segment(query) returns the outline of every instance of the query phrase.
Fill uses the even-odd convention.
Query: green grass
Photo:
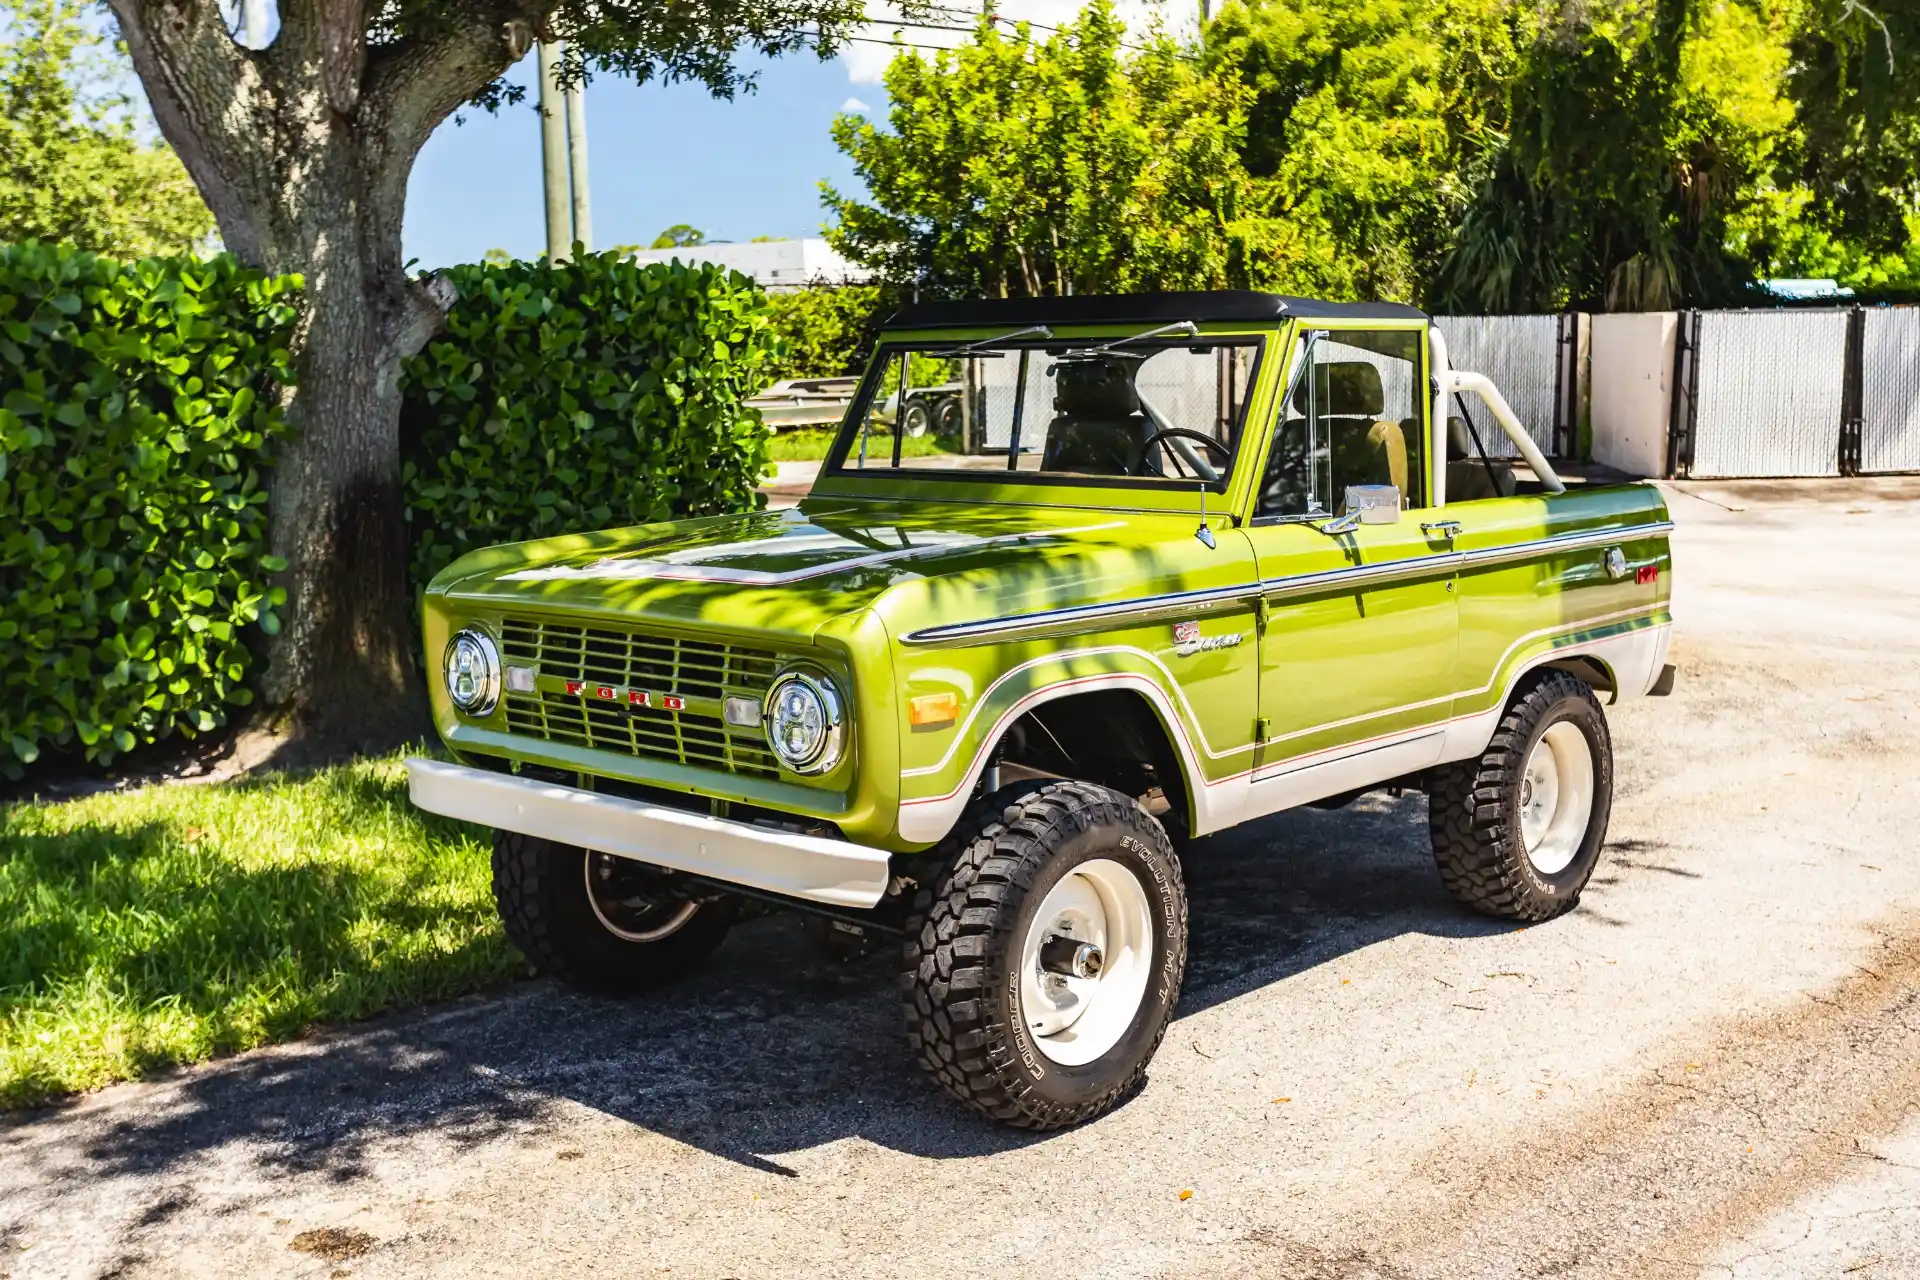
[[[0,808],[0,1108],[24,1106],[182,1063],[296,1037],[315,1024],[344,1021],[501,982],[527,971],[496,922],[489,886],[488,850],[475,828],[421,814],[410,806],[399,756],[310,773],[217,785],[170,785],[61,803],[19,803]]]
[[[825,460],[838,429],[796,429],[774,433],[769,440],[769,457],[773,461]],[[945,456],[954,452],[951,447],[930,433],[920,437],[908,436],[903,440],[903,457]],[[876,449],[891,455],[892,435],[876,432],[869,439],[870,457]]]

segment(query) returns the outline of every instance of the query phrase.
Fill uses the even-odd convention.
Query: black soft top
[[[1428,314],[1405,304],[1381,302],[1342,303],[1245,290],[1223,290],[1118,295],[1093,295],[917,302],[901,308],[886,323],[888,327],[910,329],[1035,324],[1063,326],[1126,323],[1169,323],[1185,320],[1200,322],[1257,322],[1289,318],[1362,319],[1426,319]]]

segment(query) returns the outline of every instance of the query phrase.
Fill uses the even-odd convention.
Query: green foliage
[[[705,236],[703,231],[688,224],[676,224],[664,230],[655,238],[650,247],[653,251],[683,247],[697,247],[705,244]]]
[[[1236,79],[1251,93],[1244,157],[1259,185],[1264,233],[1253,251],[1248,273],[1263,286],[1316,296],[1413,300],[1421,295],[1432,264],[1445,249],[1468,193],[1467,169],[1490,131],[1505,127],[1504,84],[1513,74],[1530,31],[1531,11],[1500,0],[1271,0],[1227,6],[1208,30],[1204,55],[1211,75]]]
[[[1103,0],[1046,43],[983,23],[968,47],[929,56],[903,51],[889,70],[890,121],[840,116],[833,131],[872,195],[863,201],[826,189],[835,245],[897,286],[962,295],[1246,285],[1339,298],[1402,298],[1460,312],[1635,308],[1742,302],[1755,275],[1828,275],[1882,297],[1920,288],[1920,19],[1907,9],[1830,0],[1633,0],[1540,6],[1523,0],[1247,0],[1225,6],[1192,51],[1152,34],[1130,48]]]
[[[1797,185],[1786,190],[1763,187],[1728,219],[1728,250],[1752,264],[1760,278],[1831,278],[1862,297],[1913,302],[1920,293],[1920,212],[1907,214],[1901,235],[1893,237],[1886,248],[1875,249],[1882,236],[1849,236],[1840,229],[1844,219],[1807,186]]]
[[[833,287],[813,287],[768,294],[767,303],[772,331],[779,343],[779,354],[767,365],[767,376],[773,380],[811,376],[840,376],[860,373],[869,357],[874,326],[894,307],[889,291],[871,284]]]
[[[742,275],[709,265],[636,265],[611,253],[579,255],[557,266],[542,261],[458,267],[449,274],[458,294],[443,335],[405,365],[401,433],[407,514],[413,531],[413,571],[420,584],[467,550],[507,541],[679,517],[751,509],[763,501],[755,487],[767,466],[766,428],[743,401],[766,386],[774,342],[763,293]]]
[[[1169,39],[1156,35],[1122,60],[1123,28],[1107,0],[1095,0],[1074,23],[1041,44],[1023,24],[1008,36],[983,17],[971,44],[924,59],[904,52],[888,68],[889,130],[856,113],[837,116],[832,133],[870,193],[870,203],[823,185],[823,198],[838,220],[826,236],[839,251],[894,281],[937,294],[1031,295],[1219,286],[1232,281],[1247,183],[1239,154],[1247,97],[1236,82],[1204,76]]]
[[[1769,180],[1794,114],[1786,92],[1789,60],[1785,19],[1742,0],[1632,0],[1623,4],[1574,10],[1539,37],[1511,88],[1511,123],[1482,157],[1480,187],[1436,283],[1437,305],[1462,310],[1545,310],[1573,306],[1626,311],[1736,300],[1751,275],[1750,265],[1728,251],[1729,227]]]
[[[99,763],[177,730],[193,734],[223,724],[226,706],[248,703],[249,628],[276,631],[282,592],[265,581],[281,565],[267,553],[263,467],[282,428],[277,387],[291,381],[287,350],[298,278],[265,278],[224,256],[205,262],[151,259],[124,266],[71,248],[0,244],[0,745],[0,771],[15,777],[47,744],[78,744]]]
[[[184,1063],[295,1037],[319,1022],[339,1022],[511,980],[526,968],[499,928],[490,894],[487,849],[471,827],[426,815],[407,801],[405,771],[394,757],[298,775],[279,774],[241,783],[152,788],[58,804],[20,803],[0,810],[0,1111]]]
[[[129,120],[132,104],[120,93],[82,93],[118,69],[103,61],[103,41],[84,21],[85,8],[69,0],[0,0],[0,29],[9,35],[0,45],[0,241],[44,240],[122,258],[194,252],[207,247],[214,221],[177,158],[166,147],[143,145]]]
[[[1850,0],[1802,0],[1791,44],[1790,80],[1798,128],[1778,181],[1785,198],[1797,205],[1795,222],[1781,225],[1767,247],[1792,256],[1799,240],[1811,254],[1794,273],[1840,275],[1864,290],[1878,288],[1874,281],[1894,278],[1894,288],[1913,289],[1920,281],[1910,263],[1914,255],[1914,222],[1920,211],[1920,9],[1910,3],[1855,3]]]

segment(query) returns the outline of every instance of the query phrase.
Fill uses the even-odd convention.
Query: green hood
[[[1140,558],[1161,538],[1192,540],[1192,517],[1141,515],[1092,510],[814,499],[792,510],[698,519],[492,547],[463,558],[436,577],[431,592],[497,609],[524,607],[634,617],[808,640],[830,620],[873,606],[889,617],[889,627],[988,617],[1034,605],[1049,607],[1111,597],[1152,574]],[[982,590],[967,590],[976,574]]]

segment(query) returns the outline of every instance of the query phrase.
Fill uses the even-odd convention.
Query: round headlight
[[[824,773],[835,765],[842,754],[844,729],[841,699],[832,681],[824,675],[803,671],[790,671],[777,678],[768,692],[764,717],[765,731],[771,750],[786,768],[801,774]]]
[[[462,630],[453,637],[447,648],[445,659],[445,680],[449,697],[457,711],[474,716],[483,716],[492,710],[499,696],[501,680],[501,668],[496,647],[486,634],[473,630]]]

